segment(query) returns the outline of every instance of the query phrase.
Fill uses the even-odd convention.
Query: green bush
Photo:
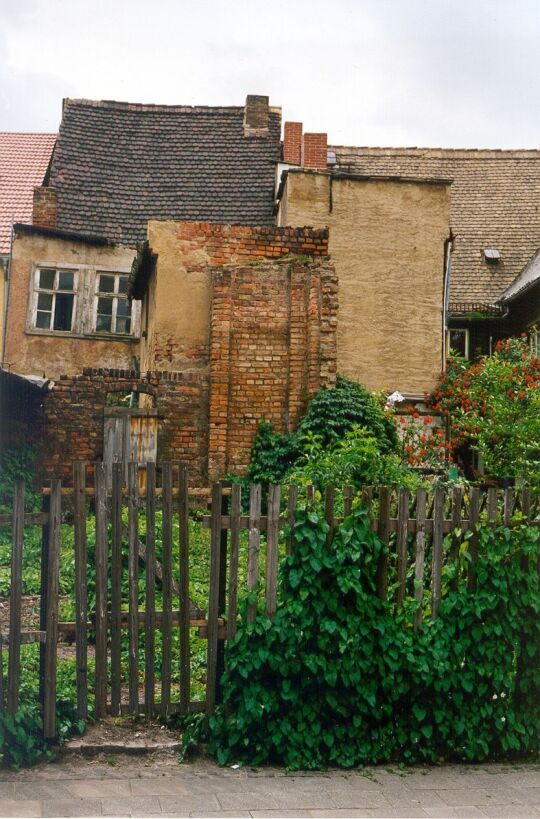
[[[441,758],[477,762],[490,758],[530,755],[540,751],[540,603],[537,566],[539,531],[521,524],[513,528],[483,529],[479,535],[476,592],[470,592],[460,578],[455,591],[448,588],[453,569],[449,568],[442,580],[445,594],[437,621],[427,620],[418,633],[410,626],[415,603],[409,599],[396,615],[393,602],[379,599],[376,592],[377,564],[385,547],[371,529],[367,512],[359,507],[338,527],[330,544],[322,510],[312,509],[298,516],[293,532],[294,548],[282,565],[278,611],[272,621],[260,614],[253,623],[240,629],[228,651],[223,710],[211,720],[211,749],[222,765],[237,760],[254,765],[270,762],[296,769],[312,769],[335,765],[345,767],[390,762],[435,762]]]
[[[341,486],[350,485],[358,488],[369,485],[390,485],[396,483],[410,489],[415,489],[422,485],[422,480],[414,470],[402,463],[395,453],[382,453],[378,441],[365,427],[354,427],[340,440],[323,447],[317,438],[305,443],[305,452],[287,477],[291,483],[301,485],[313,485],[321,491],[326,486]]]
[[[11,446],[4,449],[0,457],[0,513],[4,514],[12,512],[13,496],[13,485],[16,480],[24,480],[26,484],[26,511],[33,511],[39,509],[40,496],[35,487],[35,469],[36,451],[32,446]]]
[[[310,403],[306,415],[299,424],[298,433],[302,436],[310,434],[318,436],[323,446],[339,441],[355,426],[362,426],[376,439],[382,452],[388,452],[395,448],[398,442],[396,429],[392,418],[387,416],[375,397],[360,384],[338,375],[335,387],[319,390]]]
[[[261,421],[252,449],[250,462],[246,476],[246,483],[282,483],[290,479],[289,474],[303,454],[308,457],[312,454],[314,440],[321,448],[327,448],[328,452],[356,427],[361,426],[377,443],[378,450],[384,454],[389,453],[397,448],[397,435],[393,419],[387,416],[375,398],[360,384],[338,376],[336,386],[319,390],[310,403],[307,413],[300,423],[295,433],[281,434],[273,431],[271,424],[267,421]]]

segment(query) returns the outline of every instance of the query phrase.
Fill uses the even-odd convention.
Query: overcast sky
[[[246,93],[268,94],[272,104],[282,106],[284,119],[303,121],[306,130],[328,132],[331,144],[473,147],[540,147],[540,0],[266,0],[0,0],[0,130],[55,131],[60,121],[63,96],[174,104],[243,105]]]

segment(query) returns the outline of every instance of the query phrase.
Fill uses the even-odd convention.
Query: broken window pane
[[[98,298],[98,314],[112,315],[112,310],[113,300],[110,298]]]
[[[130,304],[124,299],[118,299],[117,308],[117,316],[129,316],[131,311],[130,308]]]
[[[116,333],[124,333],[126,334],[130,333],[130,317],[123,318],[125,317],[117,317],[116,324]]]

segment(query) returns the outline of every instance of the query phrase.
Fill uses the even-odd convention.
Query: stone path
[[[540,765],[516,765],[448,766],[408,769],[374,768],[367,771],[289,774],[277,769],[221,769],[206,758],[180,765],[171,754],[142,759],[129,757],[69,758],[17,772],[0,771],[0,817],[158,816],[197,817],[309,817],[474,817],[540,817]]]

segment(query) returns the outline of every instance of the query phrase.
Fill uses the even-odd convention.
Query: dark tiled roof
[[[0,132],[0,254],[8,254],[10,249],[11,229],[14,222],[30,222],[32,217],[33,188],[42,184],[50,161],[56,135],[47,133],[18,133]]]
[[[518,274],[540,245],[540,150],[479,150],[400,148],[373,148],[329,146],[336,153],[338,169],[345,171],[379,176],[398,175],[404,177],[429,178],[438,177],[451,178],[451,225],[455,240],[452,261],[452,276],[450,302],[494,304]],[[495,248],[501,252],[501,261],[495,264],[485,262],[483,248]]]
[[[201,221],[272,225],[275,162],[279,161],[281,117],[279,110],[271,108],[268,135],[244,136],[244,107],[204,107],[162,106],[66,99],[56,148],[54,153],[49,184],[58,190],[58,228],[104,236],[121,243],[132,244],[145,239],[147,219]]]

